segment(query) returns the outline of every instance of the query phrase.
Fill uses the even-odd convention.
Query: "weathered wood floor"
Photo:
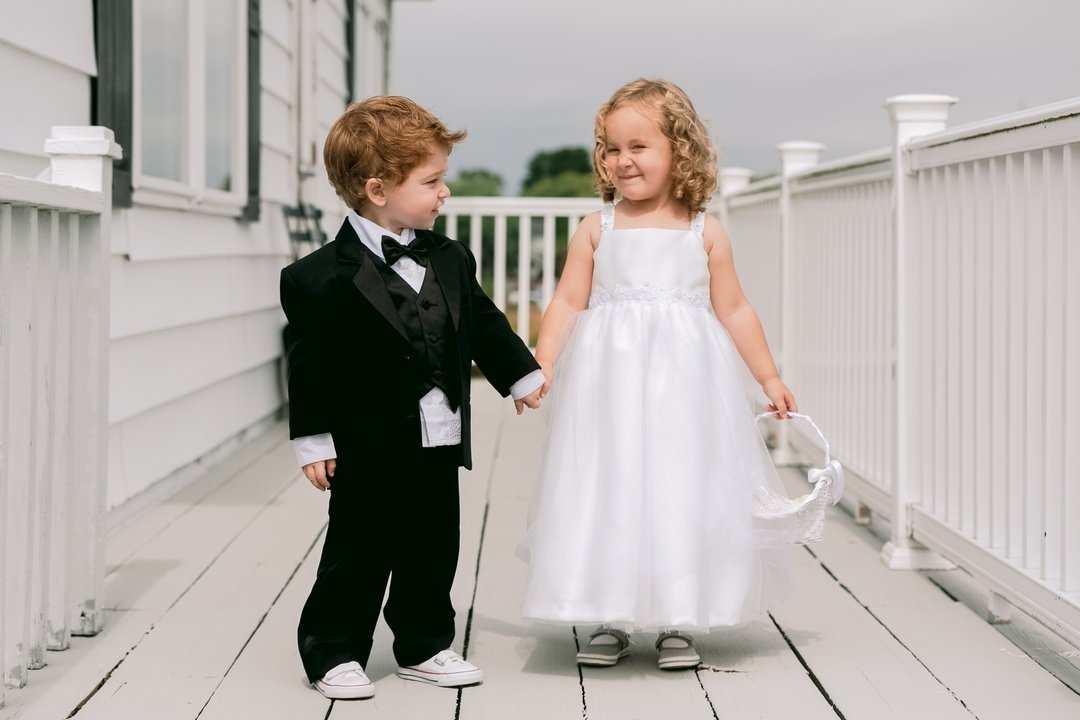
[[[516,418],[510,403],[477,386],[476,469],[463,475],[462,552],[454,594],[459,615],[457,648],[486,671],[484,684],[458,692],[402,681],[395,676],[388,634],[382,624],[368,672],[378,687],[373,700],[331,703],[306,685],[295,650],[295,622],[314,575],[325,519],[325,497],[299,478],[283,425],[253,442],[174,497],[149,510],[113,534],[108,541],[108,628],[95,639],[76,639],[71,651],[49,654],[49,666],[33,673],[27,688],[8,691],[0,719],[221,720],[251,719],[554,720],[795,719],[844,718],[848,720],[1080,718],[1080,697],[965,605],[956,601],[921,573],[887,571],[876,558],[881,543],[839,510],[831,517],[824,542],[791,551],[800,590],[785,606],[747,626],[699,637],[705,667],[694,673],[657,671],[651,636],[637,636],[631,657],[615,668],[579,670],[573,661],[576,639],[572,630],[527,626],[518,616],[525,568],[512,554],[524,526],[544,418],[535,412]],[[803,483],[801,474],[787,470],[791,483]]]

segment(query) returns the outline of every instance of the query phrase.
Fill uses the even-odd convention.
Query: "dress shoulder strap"
[[[705,219],[705,212],[703,211],[697,214],[693,219],[691,225],[691,229],[698,234],[703,234]]]
[[[602,231],[607,231],[613,229],[615,210],[614,203],[604,203],[601,209],[601,213],[600,218]]]

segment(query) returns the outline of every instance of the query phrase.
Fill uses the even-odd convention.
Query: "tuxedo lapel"
[[[432,243],[432,247],[428,254],[429,261],[428,270],[434,273],[448,306],[455,331],[457,331],[460,321],[461,290],[460,263],[452,254],[454,250],[449,245],[451,241],[434,234],[418,230],[417,237],[425,232]]]
[[[339,266],[347,276],[351,275],[351,282],[366,300],[398,333],[405,342],[409,342],[407,331],[386,288],[385,281],[376,265],[375,260],[369,251],[365,248],[347,219],[337,235]]]

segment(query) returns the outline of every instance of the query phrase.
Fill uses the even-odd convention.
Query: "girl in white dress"
[[[578,664],[613,665],[629,652],[628,630],[658,630],[659,667],[666,669],[697,667],[700,659],[686,630],[737,625],[776,605],[791,592],[783,550],[792,541],[793,523],[755,518],[754,497],[784,495],[740,381],[740,362],[744,362],[770,402],[769,410],[782,419],[798,409],[792,394],[779,377],[760,322],[739,286],[729,239],[716,219],[703,213],[716,184],[716,156],[704,126],[683,90],[666,81],[640,79],[622,87],[599,111],[595,120],[594,175],[605,202],[603,209],[584,218],[571,239],[559,286],[543,317],[535,354],[544,372],[551,421],[527,532],[517,551],[529,564],[524,617],[549,622],[601,624],[577,655]]]

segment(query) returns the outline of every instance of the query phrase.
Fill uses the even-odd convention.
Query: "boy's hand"
[[[518,400],[515,400],[515,408],[518,415],[521,415],[526,406],[532,409],[536,409],[540,407],[543,388],[539,388],[528,395]]]
[[[324,491],[330,488],[329,478],[333,477],[336,467],[336,458],[324,461],[320,461],[304,465],[302,469],[304,474],[312,485],[320,491]]]

